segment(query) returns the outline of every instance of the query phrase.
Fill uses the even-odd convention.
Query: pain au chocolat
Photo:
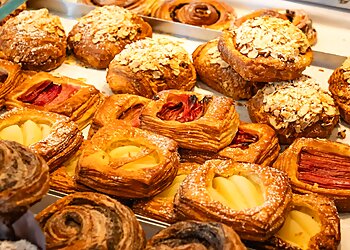
[[[4,103],[4,97],[16,87],[21,80],[22,78],[20,72],[20,66],[17,64],[13,63],[9,61],[0,59],[0,109],[3,105]]]
[[[179,161],[177,151],[177,146],[176,142],[168,138],[154,133],[129,126],[122,122],[118,123],[116,122],[100,129],[96,133],[86,144],[80,158],[76,172],[76,180],[81,183],[91,188],[99,191],[108,194],[123,198],[141,198],[150,197],[158,194],[171,184],[176,175]]]
[[[230,160],[210,160],[205,162],[202,166],[188,175],[179,188],[174,201],[174,208],[176,213],[186,218],[204,221],[219,221],[235,229],[242,239],[258,241],[264,241],[276,233],[283,223],[292,197],[292,191],[287,176],[282,172],[272,168],[249,163],[241,163]]]
[[[54,113],[24,108],[16,108],[6,112],[0,116],[0,139],[16,141],[30,148],[30,149],[44,158],[49,166],[51,171],[67,159],[78,149],[83,140],[83,138],[78,126],[67,117]]]
[[[144,231],[131,210],[117,201],[103,194],[88,192],[77,192],[60,199],[46,208],[37,215],[36,218],[45,235],[47,249],[112,249],[121,250],[125,249],[136,250],[140,250],[144,249],[146,242]]]
[[[185,148],[198,150],[217,151],[229,145],[233,139],[238,129],[239,121],[239,116],[235,109],[234,102],[231,98],[214,96],[208,96],[196,93],[176,90],[161,91],[144,109],[141,114],[141,128],[153,131],[173,139],[178,142],[179,146]]]
[[[293,190],[300,193],[316,193],[324,195],[334,199],[336,205],[339,211],[350,212],[350,146],[346,144],[326,140],[307,138],[298,139],[278,157],[273,167],[285,171],[290,178]]]

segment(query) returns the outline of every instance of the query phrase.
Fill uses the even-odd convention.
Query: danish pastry
[[[9,61],[0,59],[0,107],[2,107],[4,103],[4,98],[12,89],[16,87],[21,78],[20,70],[20,66]]]
[[[303,193],[317,193],[333,198],[339,211],[343,211],[350,212],[350,174],[348,170],[350,167],[350,146],[346,144],[326,140],[307,138],[299,138],[288,148],[280,155],[272,167],[277,168],[286,172],[291,180],[292,187],[296,192]]]
[[[254,122],[269,124],[275,129],[281,144],[291,144],[296,138],[303,137],[316,137],[325,138],[329,136],[339,120],[339,111],[334,102],[329,92],[321,89],[320,85],[308,76],[303,76],[292,81],[270,83],[262,89],[252,98],[248,102],[247,106],[250,118]]]
[[[38,10],[25,10],[16,16],[8,20],[4,25],[0,27],[0,49],[8,60],[21,64],[23,69],[39,71],[49,71],[58,67],[64,62],[66,54],[66,47],[67,45],[65,32],[58,16],[50,15],[47,9],[40,9]]]
[[[220,160],[210,160],[189,175],[188,175],[179,188],[174,200],[174,208],[176,213],[186,218],[204,221],[219,221],[235,229],[241,238],[247,240],[262,241],[266,240],[274,234],[282,225],[285,219],[289,204],[292,198],[292,193],[287,176],[282,172],[276,169],[249,163],[240,163],[229,160],[224,161]]]
[[[249,19],[236,29],[223,32],[219,39],[218,48],[221,54],[223,60],[227,62],[234,70],[246,80],[250,81],[265,82],[287,80],[291,80],[300,76],[305,68],[311,64],[312,60],[312,53],[309,42],[305,34],[299,29],[288,21],[279,18],[267,16],[253,18]]]
[[[39,213],[36,218],[44,232],[46,239],[46,249],[122,249],[139,250],[144,249],[146,242],[144,232],[131,210],[117,201],[103,194],[88,192],[77,192],[60,199]]]
[[[69,158],[79,147],[83,139],[82,135],[78,128],[78,126],[67,117],[53,113],[24,108],[20,109],[17,108],[0,115],[0,139],[19,142],[44,158],[49,166],[51,172],[56,167]]]
[[[80,158],[76,172],[76,180],[81,183],[91,188],[99,191],[108,194],[123,198],[141,198],[150,197],[158,194],[171,184],[176,175],[179,160],[177,153],[177,146],[176,142],[168,138],[143,130],[129,126],[124,123],[115,123],[104,127],[97,131],[95,135],[87,142]]]
[[[176,90],[169,90],[160,92],[155,98],[156,100],[149,103],[144,109],[141,114],[141,128],[153,131],[173,139],[178,142],[179,146],[188,149],[213,151],[216,152],[230,144],[234,137],[238,129],[239,121],[239,116],[235,109],[234,102],[231,98],[214,96],[206,96],[193,92],[188,92]]]
[[[115,55],[122,51],[126,45],[140,39],[152,36],[152,27],[140,17],[123,8],[116,6],[104,6],[102,7],[98,7],[91,11],[86,15],[79,19],[79,22],[73,27],[68,36],[68,46],[73,52],[76,58],[82,61],[87,66],[99,69],[107,68]]]
[[[45,72],[40,72],[29,77],[9,94],[6,97],[6,105],[8,108],[19,107],[24,107],[47,111],[58,113],[69,117],[78,124],[81,129],[88,125],[93,115],[103,99],[102,95],[94,86],[86,84],[82,81],[63,76],[55,76]]]
[[[122,93],[139,95],[150,98],[162,90],[171,89],[191,90],[194,86],[196,82],[196,72],[194,67],[186,50],[176,43],[164,38],[155,39],[147,38],[146,39],[138,41],[126,46],[122,52],[115,56],[108,69],[107,76],[107,82],[114,93]]]

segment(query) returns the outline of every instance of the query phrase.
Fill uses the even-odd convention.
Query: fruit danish
[[[4,104],[4,98],[10,91],[14,89],[21,80],[22,78],[20,72],[20,66],[9,61],[0,59],[0,106],[1,108]]]

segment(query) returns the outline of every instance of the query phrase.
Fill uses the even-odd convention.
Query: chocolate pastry
[[[60,199],[39,213],[36,217],[46,237],[46,245],[47,249],[114,249],[123,250],[121,249],[139,250],[144,249],[146,243],[144,231],[131,210],[117,201],[103,194],[88,192],[77,192]]]
[[[193,92],[189,92],[173,90],[163,91],[156,96],[156,100],[149,103],[142,112],[141,117],[141,128],[150,130],[171,138],[178,142],[179,146],[183,148],[198,150],[217,151],[229,145],[233,139],[238,129],[239,121],[239,116],[235,109],[234,102],[232,99],[226,97],[210,96],[206,96]]]
[[[176,213],[186,218],[204,221],[219,221],[235,229],[242,239],[258,241],[264,241],[276,233],[283,223],[292,197],[291,188],[287,176],[282,172],[272,168],[249,163],[240,163],[229,160],[210,160],[205,162],[202,166],[188,175],[179,188],[174,200],[174,208]]]
[[[147,243],[146,250],[176,249],[204,249],[202,250],[210,249],[245,250],[246,248],[243,244],[238,236],[233,229],[221,223],[215,222],[211,222],[183,221],[172,225],[162,230],[152,237]]]
[[[77,126],[74,122],[70,121],[68,117],[53,113],[24,108],[19,109],[15,108],[0,115],[0,139],[16,141],[42,156],[46,161],[49,166],[51,171],[53,170],[72,155],[79,147],[83,140],[82,135]]]
[[[0,59],[0,106],[1,108],[4,104],[4,97],[15,88],[22,78],[20,72],[20,66],[9,61]]]
[[[99,69],[106,69],[116,54],[120,53],[124,48],[128,44],[143,38],[152,36],[152,27],[140,17],[123,8],[116,6],[105,6],[103,7],[98,7],[91,11],[86,15],[79,19],[79,22],[73,27],[68,36],[68,46],[74,52],[75,57],[82,61],[87,66]]]
[[[177,153],[177,146],[176,142],[168,138],[154,133],[129,126],[122,122],[115,122],[98,130],[94,136],[86,144],[80,158],[76,172],[76,180],[81,183],[91,188],[99,191],[108,194],[123,198],[141,198],[150,197],[156,195],[168,187],[176,176],[179,159]]]
[[[221,54],[222,59],[228,63],[234,70],[246,80],[250,81],[263,82],[290,80],[294,79],[300,76],[305,68],[311,64],[312,60],[312,53],[309,42],[305,34],[299,29],[288,21],[279,18],[267,16],[263,16],[248,20],[236,29],[223,32],[219,39],[218,48]]]
[[[63,76],[55,76],[45,72],[40,72],[29,77],[15,89],[11,93],[6,96],[6,105],[8,108],[19,107],[24,107],[52,112],[67,116],[77,123],[81,129],[82,129],[88,125],[93,115],[102,101],[103,96],[94,86],[86,84],[82,81]]]
[[[151,98],[160,91],[168,89],[172,89],[191,90],[194,86],[196,82],[196,72],[194,67],[186,50],[177,43],[171,41],[165,38],[159,38],[155,39],[147,38],[126,46],[122,52],[115,56],[108,68],[107,77],[107,82],[114,93],[120,93],[133,94]]]
[[[65,32],[58,16],[51,15],[47,9],[42,9],[38,10],[25,10],[16,16],[8,20],[4,25],[0,27],[0,51],[2,51],[6,59],[22,65],[22,69],[41,71],[49,71],[58,67],[64,62],[66,54],[66,45],[67,45]]]

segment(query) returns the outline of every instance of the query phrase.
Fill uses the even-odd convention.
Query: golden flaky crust
[[[76,177],[77,181],[93,189],[112,195],[125,198],[142,198],[154,196],[169,186],[176,175],[179,161],[177,151],[177,146],[176,142],[166,137],[155,134],[151,132],[128,126],[124,123],[115,123],[100,129],[86,144],[83,152],[78,163],[78,167],[76,171]],[[141,150],[136,153],[132,152],[116,156],[112,154],[119,149],[127,148],[127,146],[136,147]],[[146,159],[154,163],[147,164]]]
[[[69,195],[62,198],[40,212],[36,217],[46,237],[46,247],[49,249],[90,249],[94,248],[101,249],[111,249],[122,250],[126,249],[135,250],[139,250],[144,249],[146,242],[144,231],[131,210],[117,201],[105,195],[96,193],[84,192]]]
[[[287,176],[282,172],[272,168],[259,166],[255,164],[234,162],[230,160],[223,161],[219,160],[210,160],[189,175],[183,182],[178,191],[174,201],[174,207],[176,212],[185,217],[202,221],[219,221],[235,229],[242,239],[259,241],[263,241],[269,238],[280,228],[284,221],[292,195],[291,188]],[[233,209],[213,198],[208,190],[212,187],[213,178],[219,176],[228,177],[234,175],[240,175],[254,181],[255,185],[259,186],[262,193],[264,201],[261,205],[241,210],[237,210]]]
[[[6,95],[7,94],[16,87],[21,80],[22,79],[22,75],[20,73],[20,66],[9,61],[0,59],[0,108],[4,103],[4,99],[3,99]]]
[[[191,90],[194,86],[196,82],[196,72],[189,55],[185,49],[177,43],[165,38],[159,38],[155,39],[147,38],[126,46],[124,50],[115,57],[108,67],[107,78],[107,82],[114,93],[122,93],[139,95],[151,98],[160,91],[170,89]]]
[[[234,9],[223,1],[211,0],[166,0],[168,1],[161,0],[158,4],[154,6],[152,10],[151,15],[153,17],[169,20],[202,27],[211,29],[222,30],[229,29],[232,25],[236,18],[236,14]]]
[[[0,27],[0,49],[7,59],[21,64],[23,69],[39,71],[49,71],[58,67],[64,62],[66,54],[66,47],[67,45],[65,32],[58,16],[50,15],[47,9],[41,9],[39,10],[25,10],[18,15],[8,20],[4,25]]]
[[[125,94],[120,94],[118,95],[114,95],[107,97],[103,103],[94,115],[91,126],[89,130],[88,138],[90,138],[95,134],[97,130],[104,126],[119,120],[125,121],[129,125],[135,127],[140,127],[140,121],[139,117],[145,105],[151,100],[140,96]]]
[[[344,170],[350,167],[350,146],[345,144],[326,140],[307,138],[299,138],[288,148],[280,155],[273,165],[276,168],[285,171],[290,178],[293,190],[300,193],[317,193],[333,198],[339,211],[350,211],[350,207],[349,172]]]
[[[246,248],[238,236],[233,229],[221,223],[215,222],[182,221],[172,225],[167,228],[162,230],[148,240],[146,250],[186,249],[199,250],[213,249],[230,250],[245,250]]]
[[[261,83],[257,83],[244,80],[233,68],[222,59],[220,53],[217,48],[218,42],[217,39],[201,45],[192,53],[193,63],[196,69],[196,71],[201,81],[208,85],[210,87],[219,92],[236,100],[243,99],[248,99],[252,97],[260,87],[264,85]]]
[[[68,38],[68,46],[73,52],[75,56],[85,64],[90,67],[101,69],[107,68],[114,56],[123,50],[126,45],[143,38],[152,36],[152,27],[140,17],[133,13],[117,6],[105,6],[103,7],[98,7],[91,11],[86,15],[82,17],[69,33]]]

